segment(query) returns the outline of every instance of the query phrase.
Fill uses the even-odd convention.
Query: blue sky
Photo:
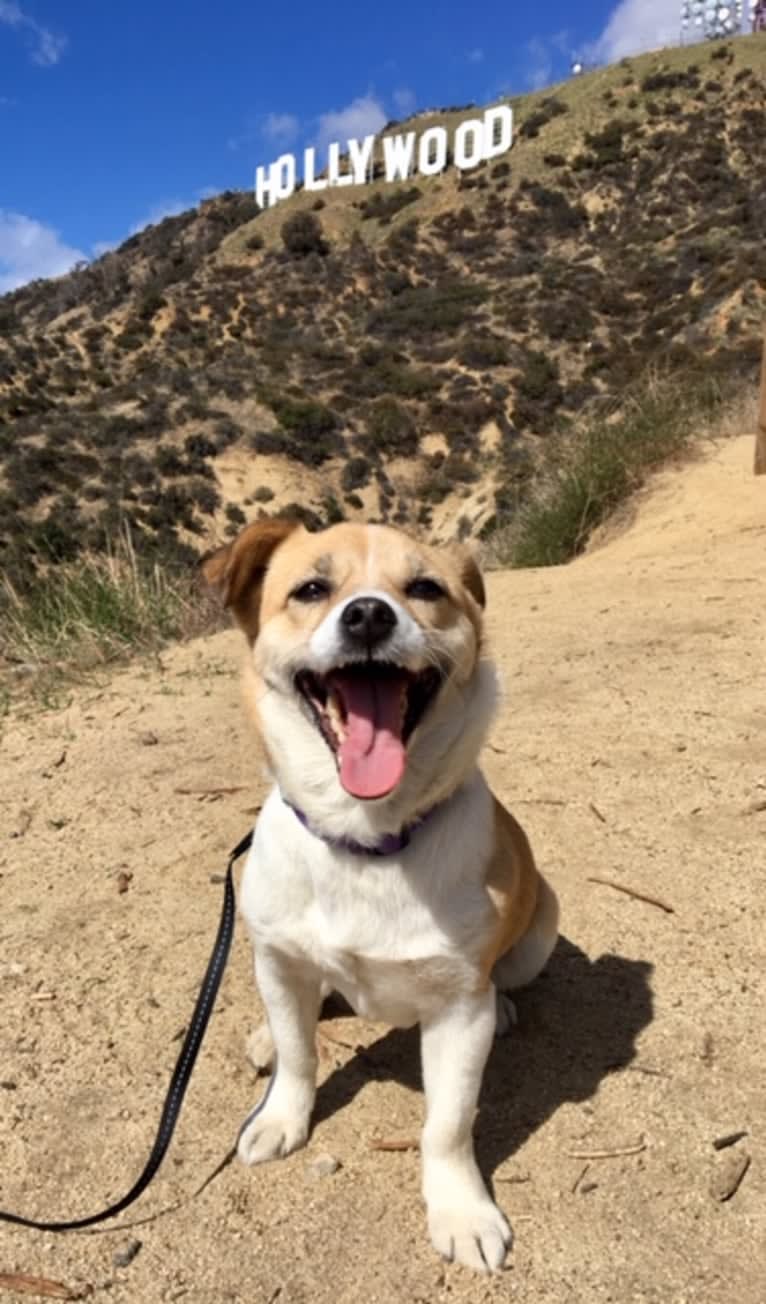
[[[296,0],[285,7],[225,0],[214,6],[202,0],[135,0],[128,6],[93,0],[0,0],[0,293],[36,275],[58,275],[79,258],[91,258],[148,222],[197,203],[204,196],[228,188],[250,188],[256,163],[267,163],[284,151],[378,130],[385,120],[427,107],[487,101],[503,93],[545,85],[566,75],[573,53],[604,61],[678,40],[678,0],[550,0],[547,4],[486,0],[481,6],[446,0],[437,5],[389,0],[382,6],[339,1],[324,7]]]

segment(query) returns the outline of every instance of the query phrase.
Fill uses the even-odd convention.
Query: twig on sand
[[[654,906],[669,914],[675,914],[675,908],[659,898],[634,889],[610,879],[596,876],[589,876],[587,881],[608,886],[633,898]]]
[[[391,1152],[399,1152],[410,1151],[419,1149],[419,1140],[412,1138],[404,1138],[402,1139],[373,1139],[369,1144],[369,1149],[374,1151]]]
[[[610,1149],[564,1151],[565,1157],[590,1161],[635,1155],[643,1152],[646,1148],[646,1143],[643,1138],[634,1144],[628,1146]]]
[[[201,800],[210,797],[214,797],[218,798],[222,796],[235,794],[247,790],[243,784],[239,786],[200,788],[179,787],[174,789],[175,794],[194,796]]]
[[[71,1301],[82,1300],[93,1293],[93,1289],[90,1285],[79,1288],[71,1288],[62,1283],[50,1279],[23,1273],[0,1273],[0,1290],[40,1297],[61,1299]]]
[[[596,816],[598,820],[604,824],[607,824],[607,819],[603,814],[591,800],[588,804],[592,813]]]
[[[582,1180],[588,1171],[590,1166],[590,1162],[586,1162],[583,1167],[579,1172],[571,1188],[571,1194],[575,1195]]]

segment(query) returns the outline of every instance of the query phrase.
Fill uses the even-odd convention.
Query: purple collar
[[[384,834],[375,845],[368,846],[352,839],[343,837],[335,838],[318,832],[311,826],[305,813],[283,798],[284,802],[293,812],[299,821],[308,831],[331,847],[357,855],[384,857],[398,854],[409,845],[412,834],[423,824],[430,819],[443,803],[436,804],[416,820],[402,828],[399,833]]]

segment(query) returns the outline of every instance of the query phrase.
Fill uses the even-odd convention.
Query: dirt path
[[[255,1015],[247,948],[240,934],[170,1159],[133,1216],[145,1217],[180,1199],[181,1208],[140,1227],[62,1238],[0,1227],[0,1271],[22,1271],[95,1288],[94,1299],[151,1304],[157,1301],[342,1304],[405,1301],[551,1301],[762,1304],[766,1279],[766,1149],[764,1145],[764,845],[766,841],[766,581],[766,479],[751,478],[752,440],[732,439],[694,465],[662,475],[625,531],[568,568],[490,576],[490,633],[508,691],[485,761],[492,782],[521,818],[562,899],[564,936],[546,976],[519,1000],[520,1028],[493,1052],[476,1129],[481,1162],[516,1227],[516,1249],[504,1276],[483,1280],[437,1261],[426,1239],[416,1153],[376,1153],[373,1139],[416,1137],[422,1110],[416,1037],[350,1019],[324,1023],[317,1122],[307,1150],[257,1171],[230,1165],[195,1199],[193,1191],[228,1151],[240,1120],[260,1093],[243,1055],[243,1038]],[[3,740],[3,808],[0,853],[0,1204],[54,1218],[93,1210],[125,1189],[143,1160],[216,925],[224,854],[251,821],[264,787],[237,691],[238,638],[226,633],[163,655],[161,664],[134,667],[56,710],[6,722]],[[753,1159],[737,1193],[723,1204],[710,1195],[710,1180],[744,1151]],[[589,880],[600,876],[663,899],[674,914]],[[342,1163],[332,1176],[314,1176],[311,1162],[327,1151]],[[716,1154],[711,1141],[741,1128],[748,1138]],[[136,1239],[142,1247],[127,1268],[112,1259]],[[635,1150],[640,1152],[587,1160],[587,1152]]]

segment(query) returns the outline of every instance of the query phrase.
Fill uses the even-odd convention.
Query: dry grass
[[[49,682],[52,675],[73,678],[135,653],[151,653],[172,642],[201,633],[220,624],[220,614],[192,571],[175,573],[137,557],[129,532],[125,529],[105,555],[88,554],[78,560],[46,570],[28,590],[19,593],[4,576],[0,588],[0,667],[7,686],[12,682]]]
[[[708,438],[746,431],[755,421],[755,396],[733,398],[725,397],[718,385],[694,376],[685,381],[652,376],[640,391],[624,400],[619,413],[607,414],[584,424],[568,441],[556,445],[533,493],[512,524],[496,532],[487,543],[486,558],[490,566],[537,567],[565,564],[584,550],[594,531],[644,484],[650,473]]]

